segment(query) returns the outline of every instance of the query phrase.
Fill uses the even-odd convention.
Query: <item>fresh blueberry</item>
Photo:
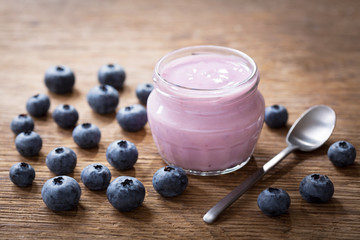
[[[50,107],[50,100],[48,96],[44,94],[37,94],[29,98],[26,104],[26,108],[29,114],[35,117],[41,117],[46,115]]]
[[[136,162],[138,158],[138,151],[136,147],[132,142],[124,140],[117,140],[119,141],[115,141],[108,146],[106,153],[106,157],[108,162],[115,168],[119,170],[126,170],[132,168],[133,166]]]
[[[288,118],[288,114],[287,110],[284,106],[280,105],[274,105],[267,107],[265,110],[265,123],[271,128],[280,128],[286,125]]]
[[[151,92],[154,88],[153,84],[149,83],[140,83],[136,88],[136,95],[139,100],[142,104],[146,105],[147,101],[148,98]]]
[[[331,198],[333,196],[334,190],[334,186],[332,182],[327,176],[319,174],[311,174],[305,177],[304,177],[300,184],[299,190],[302,197],[302,198],[308,202],[313,203],[319,203],[328,202]]]
[[[75,127],[79,117],[77,110],[72,106],[67,104],[63,105],[63,104],[57,107],[52,114],[52,116],[54,120],[57,124],[59,126],[62,128],[71,128]]]
[[[10,169],[9,174],[10,180],[16,185],[22,187],[24,187],[32,185],[32,183],[35,177],[35,171],[33,167],[27,163],[21,162],[22,163],[17,163],[13,165]]]
[[[42,147],[42,140],[40,136],[40,135],[33,131],[26,131],[17,135],[15,142],[16,148],[17,150],[22,156],[29,157],[38,155]]]
[[[97,147],[99,143],[101,138],[101,134],[100,130],[96,125],[89,123],[83,123],[74,128],[72,135],[75,142],[78,146],[85,149]]]
[[[48,208],[54,211],[65,211],[70,210],[76,207],[80,199],[81,195],[81,190],[80,186],[77,181],[73,178],[68,176],[57,176],[46,181],[42,188],[41,195],[44,202]]]
[[[140,130],[144,127],[147,122],[147,114],[146,110],[143,105],[137,104],[132,104],[134,105],[127,106],[119,110],[116,117],[119,124],[125,131],[135,132]]]
[[[174,166],[167,166],[162,168],[161,168],[155,173],[153,177],[152,182],[154,188],[158,193],[164,197],[174,197],[179,195],[183,192],[184,192],[188,184],[188,178],[185,171],[182,168]]]
[[[111,182],[107,189],[106,195],[109,201],[113,207],[120,211],[124,212],[133,210],[140,206],[144,200],[145,196],[145,188],[143,184],[137,179],[133,177],[125,176],[120,176]]]
[[[32,131],[34,128],[34,122],[32,118],[29,115],[25,114],[21,114],[13,118],[13,119],[10,126],[12,131],[16,134],[16,135],[22,132],[28,131]]]
[[[46,164],[49,169],[54,173],[57,175],[64,175],[73,172],[77,162],[77,157],[75,153],[72,149],[65,147],[58,147],[49,152],[49,153],[46,158]]]
[[[91,190],[103,190],[107,188],[110,183],[111,177],[111,173],[109,169],[105,166],[104,165],[99,163],[95,163],[87,166],[82,170],[81,175],[81,179],[85,186]]]
[[[112,86],[117,89],[121,89],[123,86],[126,76],[125,72],[122,66],[121,66],[117,64],[106,64],[108,65],[103,65],[98,72],[98,79],[101,85],[102,84],[106,84]]]
[[[331,145],[328,150],[328,157],[331,162],[336,166],[340,167],[344,167],[353,164],[356,158],[356,150],[354,146],[350,143],[346,141],[338,141]]]
[[[87,95],[87,99],[88,103],[92,109],[96,112],[100,114],[106,114],[114,112],[119,102],[119,95],[116,89],[109,85],[101,85],[95,87],[91,89]]]
[[[44,80],[46,86],[50,91],[54,93],[61,94],[70,93],[72,90],[75,83],[75,76],[73,72],[69,67],[61,65],[57,66],[53,66],[47,69]]]
[[[257,201],[258,206],[261,210],[263,212],[267,215],[270,216],[277,216],[286,213],[290,205],[291,201],[290,197],[286,191],[282,189],[278,188],[267,188],[259,194]]]

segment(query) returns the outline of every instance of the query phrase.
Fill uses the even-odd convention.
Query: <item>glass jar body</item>
[[[254,150],[264,122],[264,100],[257,88],[259,80],[259,75],[255,65],[255,70],[250,79],[235,86],[211,90],[191,89],[169,83],[161,79],[161,69],[156,69],[154,76],[155,90],[150,94],[147,104],[148,119],[154,141],[161,156],[167,164],[179,166],[191,174],[200,175],[218,175],[234,171],[245,165],[249,160]],[[211,47],[206,51],[212,51]]]

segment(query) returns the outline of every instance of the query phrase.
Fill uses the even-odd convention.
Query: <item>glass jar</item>
[[[254,150],[264,122],[264,100],[257,88],[259,81],[259,74],[256,64],[249,56],[235,49],[217,46],[194,46],[180,49],[163,56],[156,65],[153,77],[155,90],[149,96],[147,104],[147,111],[149,123],[153,138],[159,152],[165,162],[169,165],[175,165],[181,167],[190,174],[208,176],[228,173],[239,169],[249,161]]]

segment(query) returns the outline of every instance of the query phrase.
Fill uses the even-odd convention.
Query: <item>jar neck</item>
[[[165,98],[169,101],[182,102],[219,102],[230,103],[234,101],[238,101],[249,96],[256,91],[259,80],[259,74],[255,62],[246,54],[237,50],[229,48],[217,46],[194,46],[180,49],[171,52],[160,59],[156,65],[153,78],[155,87],[161,97]]]

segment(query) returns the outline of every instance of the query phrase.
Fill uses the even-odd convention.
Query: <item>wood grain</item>
[[[333,166],[326,156],[328,148],[334,141],[349,140],[356,148],[360,149],[360,46],[360,1],[313,0],[295,1],[277,0],[269,1],[233,0],[163,1],[149,0],[117,1],[24,0],[14,1],[0,0],[0,217],[0,239],[24,238],[31,239],[93,239],[97,238],[148,239],[360,239],[360,166],[358,158],[353,166],[341,169]],[[103,116],[94,113],[86,102],[86,95],[90,88],[97,85],[97,72],[101,65],[112,62],[123,65],[127,73],[125,90],[121,91],[119,108],[137,102],[134,90],[138,83],[150,82],[154,65],[159,58],[173,49],[197,44],[210,44],[232,47],[248,53],[257,63],[261,73],[260,90],[265,97],[266,105],[281,104],[286,106],[290,115],[287,128],[274,131],[264,126],[253,158],[243,169],[227,175],[215,177],[201,177],[189,176],[189,186],[182,196],[170,199],[161,198],[152,187],[151,179],[155,171],[164,165],[154,145],[149,127],[137,133],[123,132],[115,121],[115,114]],[[286,131],[304,110],[315,104],[327,104],[337,112],[337,123],[334,133],[326,144],[316,152],[291,154],[223,214],[215,224],[207,225],[202,220],[202,215],[220,199],[264,163],[285,147]],[[80,179],[80,171],[89,163],[100,162],[109,166],[105,158],[107,145],[118,139],[126,139],[135,143],[139,150],[139,158],[134,168],[128,171],[118,171],[110,167],[113,177],[127,175],[137,177],[146,186],[146,199],[141,207],[129,213],[120,213],[108,203],[105,192],[94,192],[85,188]],[[56,146],[72,147],[78,155],[78,163],[72,176],[81,184],[82,194],[78,209],[63,213],[55,213],[46,208],[40,194],[43,183],[54,175],[46,168],[45,157]],[[14,145],[15,137],[8,127],[13,117],[24,112],[27,99],[37,93],[47,93],[51,99],[51,107],[48,116],[35,119],[35,131],[42,136],[44,144],[38,157],[26,158],[19,156]],[[102,132],[101,144],[97,149],[83,150],[77,147],[71,137],[71,131],[58,128],[50,115],[56,106],[63,103],[73,104],[80,113],[79,122],[91,122],[99,126]],[[297,188],[302,178],[311,173],[327,174],[336,186],[333,200],[325,204],[310,204],[301,199]],[[258,209],[256,201],[258,194],[268,186],[280,187],[288,192],[292,200],[288,214],[270,219]],[[67,64],[76,74],[75,90],[72,94],[61,96],[49,93],[42,80],[46,69],[53,64]],[[9,167],[21,160],[29,163],[36,169],[36,178],[31,188],[17,188],[8,178]]]

